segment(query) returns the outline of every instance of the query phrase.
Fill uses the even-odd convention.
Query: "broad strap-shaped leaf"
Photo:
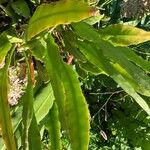
[[[68,30],[70,31],[66,30],[65,32],[58,31],[60,34],[61,32],[61,35],[65,44],[64,47],[65,45],[65,50],[72,54],[74,57],[83,62],[86,62],[87,61],[84,55],[79,51],[77,47],[75,47],[75,43],[72,41],[75,41],[77,37],[78,36],[76,36],[71,32],[73,31]]]
[[[47,86],[41,88],[38,92],[39,93],[35,95],[34,105],[34,109],[37,122],[38,123],[44,119],[48,113],[51,108],[53,103],[54,97],[51,85],[50,84],[46,85]],[[19,128],[19,126],[22,120],[22,115],[21,117],[22,109],[23,109],[21,105],[15,112],[16,113],[12,115],[12,120],[13,124],[14,134]],[[4,150],[4,145],[1,144],[1,139],[0,141],[0,146],[1,150],[3,148]],[[30,125],[34,127],[35,125],[33,126],[32,124]],[[21,98],[24,99],[24,96]],[[31,130],[32,130],[31,126],[30,129]],[[32,119],[31,124],[33,121]]]
[[[40,134],[36,119],[35,114],[34,114],[32,119],[31,124],[29,128],[29,134],[28,138],[29,144],[29,150],[36,150],[34,149],[38,150],[42,150],[41,145],[41,141]]]
[[[78,35],[74,34],[73,31],[69,30],[65,30],[65,32],[63,31],[64,32],[59,32],[63,38],[64,43],[65,47],[65,51],[66,50],[70,53],[76,58],[74,59],[78,59],[79,67],[80,67],[84,70],[85,70],[94,74],[98,74],[103,73],[101,70],[88,61],[85,56],[81,53],[76,45],[76,40],[78,39]],[[77,23],[81,25],[81,26],[80,30],[84,32],[86,34],[85,30],[89,32],[88,36],[89,35],[90,35],[89,38],[90,41],[95,41],[95,39],[98,40],[100,38],[98,34],[96,35],[98,36],[92,36],[93,31],[92,29],[89,33],[90,28],[84,30],[84,25],[82,29],[82,24],[85,24],[81,22],[79,23]],[[71,26],[76,27],[76,25],[74,24]]]
[[[129,25],[117,24],[115,25],[111,25],[103,29],[99,30],[99,32],[102,38],[109,41],[116,46],[127,46],[137,44],[148,41],[150,40],[150,32],[146,31],[145,31],[142,29],[140,29],[136,27]]]
[[[73,0],[66,0],[64,1],[60,1],[53,3],[47,4],[43,4],[37,8],[37,9],[29,22],[28,30],[27,35],[27,40],[31,39],[33,37],[44,30],[49,28],[54,27],[61,24],[68,24],[72,22],[78,22],[93,15],[95,15],[95,10],[89,7],[88,4],[81,1]]]
[[[1,64],[7,54],[10,49],[12,45],[11,44],[5,36],[0,36],[0,64]]]
[[[130,60],[129,61],[127,56],[126,58],[126,53],[129,49],[123,48],[122,50],[120,47],[114,47],[110,44],[107,42],[102,41],[104,43],[100,42],[100,49],[104,50],[103,51],[103,54],[107,57],[112,61],[118,63],[121,67],[125,69],[129,75],[133,78],[136,83],[136,87],[134,87],[136,91],[143,95],[148,96],[150,96],[150,77],[139,67],[134,64],[135,62],[130,62]],[[150,62],[148,67],[148,65],[147,65],[147,70],[149,69],[150,71]],[[146,68],[146,66],[141,65],[143,66],[140,67]],[[148,62],[145,61],[145,64],[149,64],[148,63]],[[122,51],[123,49],[124,49],[124,51]],[[125,49],[127,50],[125,51]],[[131,60],[132,61],[132,58]]]
[[[102,61],[97,62],[97,63],[101,63],[98,65],[101,65],[101,68],[104,72],[106,74],[111,75],[109,76],[113,75],[114,69],[113,69],[114,67],[117,74],[121,74],[128,82],[130,82],[135,89],[137,91],[144,95],[149,95],[149,84],[146,83],[149,82],[149,77],[145,75],[145,78],[143,78],[144,74],[143,74],[142,70],[133,64],[129,61],[125,59],[125,61],[123,56],[121,56],[119,54],[119,52],[116,54],[115,52],[110,52],[113,50],[111,49],[109,52],[110,46],[109,48],[110,44],[108,42],[106,43],[99,42],[100,44],[100,46],[96,46],[96,44],[90,42],[84,41],[85,42],[77,41],[78,44],[81,49],[87,49],[87,50],[92,52],[92,53],[98,60],[98,58]],[[112,64],[108,63],[108,62],[109,58]],[[111,65],[114,63],[115,64],[112,69]],[[138,76],[136,75],[137,74],[137,70],[139,71],[138,74]],[[90,62],[95,61],[94,58],[92,58],[94,59]],[[116,56],[117,54],[119,55],[117,58]],[[133,71],[135,70],[135,75]],[[103,63],[104,61],[105,63],[105,64]],[[141,78],[139,78],[140,75]],[[103,56],[105,55],[106,57]],[[110,47],[112,48],[114,47]],[[107,50],[108,48],[108,52]],[[106,53],[107,51],[107,55]],[[120,58],[118,57],[122,57]],[[122,58],[122,60],[120,59]],[[96,65],[96,61],[95,63]],[[97,51],[99,52],[96,52]],[[125,65],[126,64],[128,65]],[[142,90],[139,90],[140,89]]]
[[[58,93],[60,86],[56,85],[55,83],[58,78],[60,82],[59,82],[64,90],[64,106],[65,115],[66,115],[64,119],[66,119],[67,128],[69,131],[72,147],[73,150],[86,150],[88,149],[89,137],[89,114],[87,105],[84,97],[81,90],[79,81],[78,80],[77,75],[72,69],[72,68],[64,63],[61,58],[59,52],[57,45],[54,43],[54,39],[49,35],[48,39],[47,40],[47,44],[48,48],[45,62],[50,72],[51,69],[50,75],[53,88],[55,97],[59,97],[56,95],[60,94],[60,90]],[[52,76],[54,71],[57,76]],[[58,109],[59,107],[59,102],[56,101],[58,105]]]
[[[59,65],[61,60],[60,59],[54,52],[57,51],[57,48],[55,44],[54,43],[52,44],[50,43],[54,42],[52,39],[47,41],[47,46],[48,50],[46,52],[45,58],[44,62],[45,62],[48,73],[49,73],[50,79],[54,93],[55,99],[57,103],[59,112],[59,116],[62,128],[65,129],[66,127],[66,121],[65,104],[65,98],[66,100],[65,92],[62,81],[61,80],[59,76],[60,65]],[[56,67],[57,65],[57,69]]]
[[[8,68],[10,63],[14,48],[11,51],[10,55],[9,56],[3,69],[0,69],[0,127],[2,132],[2,136],[4,140],[5,145],[8,150],[16,150],[16,145],[13,133],[13,130],[11,120],[10,111],[8,101]]]
[[[137,66],[141,67],[144,71],[149,72],[150,72],[150,62],[149,62],[146,60],[145,60],[136,54],[135,53],[132,49],[129,48],[119,47],[118,46],[119,52],[122,56],[123,54],[125,58],[126,56],[126,60],[127,59],[132,62],[136,64]]]
[[[24,150],[26,150],[29,145],[28,144],[28,137],[29,129],[33,116],[33,88],[31,79],[32,78],[28,79],[28,83],[26,91],[23,103],[23,110],[22,115],[24,128],[23,131],[24,129],[23,134],[23,144]]]
[[[51,84],[49,84],[47,85],[40,90],[35,98],[34,105],[34,110],[36,118],[38,123],[47,115],[53,104],[54,99],[53,92]]]
[[[29,147],[28,142],[29,128],[31,124],[33,117],[34,113],[33,102],[33,85],[31,77],[30,70],[29,61],[26,55],[25,54],[27,65],[28,63],[28,81],[25,94],[23,101],[23,110],[22,114],[23,124],[24,129],[23,127],[23,149],[25,150]]]
[[[85,70],[91,73],[96,75],[100,74],[104,74],[104,72],[97,67],[92,64],[91,62],[87,61],[88,62],[83,63],[85,62],[79,62],[80,67]]]
[[[86,43],[82,42],[79,41],[78,44],[81,51],[91,63],[92,63],[97,67],[98,67],[102,70],[108,75],[114,79],[127,93],[132,96],[139,105],[146,111],[149,116],[150,114],[150,109],[147,103],[137,94],[135,90],[135,86],[137,86],[137,83],[133,80],[132,76],[119,65],[118,64],[119,68],[115,66],[118,63],[116,62],[110,62],[103,54],[103,50],[96,47],[93,43],[91,44]]]
[[[80,87],[80,84],[77,78],[77,74],[73,71],[71,67],[65,64],[61,72],[61,77],[64,85],[66,96],[66,104],[67,120],[67,124],[70,130],[69,134],[70,134],[71,141],[73,150],[88,150],[89,136],[89,130],[90,126],[89,123],[89,116],[88,107],[86,103],[86,101],[82,93],[82,91]]]
[[[58,108],[56,102],[53,105],[53,106],[50,110],[47,116],[46,124],[45,125],[47,130],[48,130],[50,138],[50,149],[53,150],[61,150],[61,146],[60,133],[61,126],[59,120]]]
[[[95,43],[102,39],[100,36],[100,35],[97,30],[93,28],[89,25],[83,22],[78,22],[80,23],[76,23],[72,24],[73,29],[75,30],[74,33],[75,33],[84,39],[86,39],[87,40]]]
[[[96,49],[101,49],[103,54],[109,59],[114,62],[119,64],[122,68],[126,70],[127,74],[124,74],[124,78],[126,76],[126,79],[134,85],[135,90],[139,92],[141,94],[148,96],[150,95],[150,77],[145,73],[150,71],[149,62],[146,61],[141,58],[131,51],[131,49],[118,47],[115,47],[111,44],[107,42],[102,40],[99,36],[98,32],[87,24],[81,22],[73,25],[76,34],[77,34],[82,38],[86,40],[90,39],[90,41],[94,43]],[[93,30],[93,34],[92,37],[90,33],[89,35],[88,32],[83,31],[83,28],[91,33],[92,33]],[[83,43],[83,44],[80,42],[85,48],[87,44]],[[142,67],[146,72],[145,72],[139,67]],[[126,75],[128,74],[128,78]],[[121,72],[123,76],[123,74],[121,71],[120,74]]]
[[[134,89],[132,85],[129,83],[123,78],[119,75],[118,76],[114,76],[114,80],[123,88],[126,93],[127,93],[132,97],[133,97],[136,102],[140,105],[143,110],[145,110],[145,113],[146,111],[149,116],[150,114],[150,108],[144,99],[138,94],[137,93]]]

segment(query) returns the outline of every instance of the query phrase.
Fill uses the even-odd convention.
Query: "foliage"
[[[102,127],[107,119],[109,113],[111,116],[106,129],[110,135],[112,140],[115,138],[118,143],[116,134],[121,137],[122,133],[126,136],[124,142],[128,139],[132,139],[130,145],[141,146],[146,149],[147,139],[143,140],[138,134],[139,145],[133,139],[130,131],[134,129],[135,134],[138,130],[139,134],[144,131],[146,136],[149,126],[147,126],[149,119],[150,111],[148,99],[150,96],[150,63],[146,60],[135,53],[132,47],[127,47],[134,44],[138,44],[149,40],[150,36],[149,32],[130,25],[110,25],[106,23],[100,27],[93,28],[94,25],[102,20],[104,15],[99,12],[97,6],[105,6],[107,2],[101,4],[97,1],[76,0],[44,1],[38,1],[34,0],[28,1],[22,0],[12,1],[2,0],[0,3],[0,16],[3,20],[0,25],[0,74],[1,78],[0,85],[0,125],[2,133],[2,138],[0,138],[0,148],[9,150],[22,149],[37,149],[38,150],[43,149],[43,144],[45,141],[49,149],[59,150],[63,148],[64,142],[71,143],[70,149],[77,150],[87,150],[89,146],[90,134],[90,120],[89,109],[91,112],[91,126],[100,128],[101,121],[99,114],[104,110],[103,120]],[[125,97],[125,91],[129,96],[123,101],[110,102],[109,111],[107,115],[107,104],[114,95],[121,99],[120,92],[114,92],[109,96],[96,97],[96,101],[90,99],[86,94],[88,86],[90,85],[92,90],[95,90],[91,83],[78,80],[79,76],[83,79],[87,78],[87,74],[97,75],[103,79],[96,81],[98,87],[105,82],[111,87],[115,86],[115,90],[119,88]],[[8,101],[9,85],[9,79],[8,74],[10,65],[16,67],[22,63],[26,64],[18,74],[18,78],[26,80],[24,93],[18,101],[18,105],[9,107]],[[107,133],[100,129],[100,133],[106,141],[107,139]],[[136,123],[132,126],[132,120],[136,120],[142,124],[136,127]],[[118,117],[117,132],[113,124]],[[50,140],[44,140],[47,133]],[[124,126],[130,124],[128,131]],[[112,141],[109,147],[114,148]],[[96,89],[98,93],[103,87],[101,85],[100,90]],[[139,105],[139,106],[133,102],[134,99]],[[83,93],[80,86],[82,82]],[[127,121],[123,119],[126,115]],[[138,111],[143,112],[137,115]],[[131,112],[132,117],[128,116]],[[145,144],[141,145],[144,140]],[[94,113],[98,109],[97,114]],[[133,36],[138,38],[133,39]],[[87,97],[87,102],[84,98]],[[100,142],[101,145],[106,145]]]
[[[147,117],[146,113],[142,111],[140,107],[136,105],[132,98],[116,85],[113,80],[108,77],[104,75],[99,75],[95,77],[90,75],[87,79],[84,79],[82,87],[84,91],[86,98],[88,102],[91,116],[91,138],[90,142],[89,149],[93,149],[97,150],[102,149],[138,149],[148,149],[150,134],[149,136],[150,131],[149,126],[149,117]]]

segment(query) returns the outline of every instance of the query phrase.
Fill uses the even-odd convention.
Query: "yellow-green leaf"
[[[60,130],[61,128],[58,115],[59,115],[58,112],[58,108],[56,102],[53,104],[53,106],[50,110],[47,116],[46,125],[45,125],[48,130],[50,138],[51,143],[50,145],[50,149],[53,150],[61,150],[61,146],[60,135]]]
[[[16,145],[13,133],[13,130],[11,120],[10,111],[8,101],[8,70],[7,72],[11,59],[11,57],[13,53],[14,48],[13,48],[10,54],[10,58],[9,56],[8,58],[5,65],[3,69],[0,69],[0,127],[2,131],[2,136],[4,140],[5,145],[8,150],[16,150]]]
[[[26,89],[26,91],[23,101],[23,105],[22,118],[24,127],[23,130],[23,148],[24,150],[28,149],[29,145],[28,141],[29,131],[30,126],[34,115],[33,98],[33,85],[30,72],[29,59],[29,57],[28,59],[26,55],[25,54],[26,61],[28,65],[28,81]]]
[[[116,81],[128,94],[132,96],[139,105],[146,111],[149,116],[150,114],[150,109],[148,105],[144,100],[143,98],[139,96],[136,92],[138,85],[139,84],[135,82],[134,79],[131,74],[129,74],[127,69],[127,71],[120,67],[119,69],[117,68],[116,67],[117,62],[112,62],[108,61],[107,56],[106,58],[103,54],[107,47],[108,49],[109,47],[110,46],[100,49],[97,47],[92,43],[91,44],[86,42],[87,43],[81,42],[79,41],[78,43],[81,51],[86,57],[88,60],[89,61],[94,64],[94,65],[102,70]],[[143,88],[144,91],[148,93],[145,94],[149,94],[148,87],[144,87],[148,89],[144,89],[141,85],[140,88]],[[101,42],[100,46],[102,44]],[[119,60],[118,62],[120,63]],[[143,76],[138,76],[141,77]]]
[[[73,0],[67,0],[63,1],[59,1],[54,3],[47,4],[43,4],[37,8],[37,9],[29,22],[29,24],[27,34],[27,40],[31,39],[33,37],[44,30],[49,28],[54,27],[61,24],[69,24],[72,22],[79,22],[79,21],[87,18],[93,15],[95,15],[95,10],[94,10],[88,6],[88,4],[81,1]]]
[[[36,150],[34,149],[38,150],[42,150],[41,145],[41,139],[39,130],[36,119],[35,114],[33,116],[29,130],[29,134],[28,138],[29,144],[29,150]]]
[[[7,54],[7,53],[10,49],[12,45],[11,44],[5,36],[0,36],[0,64],[1,64],[3,60]]]
[[[99,34],[100,33],[102,38],[109,41],[116,46],[127,46],[137,44],[148,41],[150,40],[150,32],[146,31],[145,31],[142,29],[140,29],[136,27],[129,25],[118,24],[114,25],[111,25],[103,29],[99,30]]]
[[[34,106],[34,110],[37,121],[38,124],[46,115],[47,115],[53,104],[54,98],[51,84],[48,84],[39,91],[37,96],[35,97]]]
[[[65,119],[67,126],[66,125],[68,132],[69,130],[69,136],[71,140],[72,149],[75,150],[88,150],[89,136],[89,127],[90,129],[89,120],[89,113],[87,105],[84,97],[81,90],[79,80],[78,82],[77,74],[73,71],[71,67],[67,65],[63,62],[59,53],[58,47],[55,43],[53,38],[49,35],[47,41],[47,52],[45,62],[49,72],[52,84],[54,90],[54,94],[57,100],[56,101],[58,105],[58,109],[60,106],[61,99],[63,99],[63,106],[65,117],[62,119]],[[60,98],[60,94],[64,96]],[[61,92],[59,88],[63,89]],[[57,83],[59,80],[59,84]],[[61,113],[60,110],[59,113]]]

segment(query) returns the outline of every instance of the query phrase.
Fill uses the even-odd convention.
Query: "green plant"
[[[0,123],[3,141],[5,145],[0,140],[0,146],[2,150],[6,145],[7,150],[24,149],[42,149],[41,137],[43,136],[44,129],[47,129],[51,140],[48,144],[51,149],[57,150],[61,149],[61,131],[65,131],[66,135],[70,142],[73,150],[84,150],[88,149],[89,140],[90,118],[88,107],[80,86],[77,73],[82,77],[88,72],[95,74],[104,74],[111,77],[115,82],[139,104],[148,115],[150,115],[150,109],[146,101],[143,96],[150,97],[150,79],[149,75],[150,69],[150,63],[137,55],[128,46],[134,44],[138,44],[149,40],[150,33],[138,28],[126,25],[112,25],[102,29],[94,29],[92,25],[97,22],[103,17],[94,6],[95,3],[79,0],[61,0],[57,2],[52,2],[45,4],[41,1],[32,0],[28,2],[24,0],[12,1],[10,4],[5,1],[0,1],[0,7],[2,10],[0,14],[4,20],[1,28],[0,41],[0,63],[2,66],[0,72]],[[9,87],[8,72],[10,66],[17,66],[18,63],[24,62],[26,65],[21,77],[27,78],[27,83],[24,94],[20,99],[18,105],[10,108],[8,102],[8,91]],[[71,63],[77,65],[76,72]],[[6,18],[11,19],[9,24]]]

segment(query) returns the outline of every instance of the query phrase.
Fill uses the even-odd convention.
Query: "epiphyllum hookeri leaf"
[[[63,62],[59,53],[58,46],[54,43],[54,39],[49,35],[47,41],[47,52],[45,60],[46,66],[50,75],[51,79],[52,86],[54,91],[54,94],[56,98],[56,102],[58,106],[59,113],[61,113],[60,110],[60,104],[59,104],[62,100],[60,99],[63,99],[63,106],[64,111],[63,112],[65,116],[66,124],[67,129],[69,132],[69,136],[71,140],[71,145],[73,150],[88,150],[89,136],[89,127],[90,129],[89,120],[89,113],[87,104],[81,90],[79,80],[78,82],[77,74],[73,71],[71,67]],[[60,91],[60,84],[61,84],[62,91]],[[59,79],[59,84],[55,81]],[[63,97],[58,96],[61,94]],[[63,92],[65,93],[60,93]]]
[[[29,150],[42,150],[41,145],[42,144],[40,136],[39,127],[37,124],[36,118],[34,113],[33,116],[30,127],[29,128],[29,134],[28,138],[29,146]]]
[[[14,48],[13,48],[8,58],[4,67],[5,68],[0,69],[0,126],[2,133],[2,137],[3,137],[6,148],[6,149],[11,150],[16,150],[16,145],[14,137],[13,132],[12,126],[10,113],[8,101],[8,71],[7,72],[11,59],[11,57],[13,53]]]
[[[29,22],[29,24],[27,34],[27,40],[31,39],[33,37],[44,30],[49,28],[54,27],[61,24],[68,24],[72,22],[78,22],[91,16],[93,16],[95,15],[97,11],[90,7],[89,7],[87,3],[81,1],[73,0],[66,0],[64,1],[60,1],[53,3],[47,4],[43,4],[37,8],[37,9]]]
[[[61,128],[58,115],[58,108],[56,102],[53,105],[53,106],[50,110],[47,116],[46,122],[46,126],[45,124],[47,130],[48,130],[50,138],[51,143],[50,148],[52,150],[59,150],[63,149],[61,147],[60,130]]]
[[[150,32],[145,31],[136,27],[130,25],[116,24],[117,25],[112,25],[100,30],[99,29],[99,34],[100,33],[102,38],[111,42],[113,45],[118,46],[127,46],[137,44],[148,41],[149,39],[150,41]]]
[[[28,141],[29,131],[30,126],[34,115],[36,114],[34,114],[33,99],[33,85],[31,77],[31,72],[30,63],[31,59],[30,61],[31,58],[27,58],[26,53],[25,56],[28,68],[28,81],[25,94],[23,101],[23,109],[22,114],[23,130],[23,144],[24,150],[28,149],[29,145]]]
[[[138,85],[137,84],[127,71],[118,64],[118,65],[116,65],[117,63],[110,62],[103,54],[103,50],[96,47],[93,43],[87,42],[86,43],[82,41],[83,42],[78,41],[78,44],[82,53],[85,55],[88,60],[89,61],[94,64],[94,65],[102,70],[116,81],[125,91],[126,92],[135,99],[136,102],[146,111],[149,116],[150,114],[150,109],[148,105],[144,100],[144,99],[137,94],[135,88],[137,88]],[[119,66],[119,69],[118,67]]]
[[[34,105],[34,110],[37,121],[38,124],[46,115],[47,115],[53,104],[54,98],[51,84],[48,84],[39,91],[38,92],[38,93],[35,98]]]
[[[131,49],[123,47],[115,47],[110,43],[101,39],[98,35],[99,35],[98,32],[87,24],[81,22],[73,25],[75,32],[76,33],[82,38],[88,40],[89,38],[92,43],[88,42],[88,43],[78,41],[75,43],[81,43],[80,45],[86,49],[89,49],[89,47],[94,50],[91,52],[94,53],[95,53],[96,50],[93,49],[95,49],[99,49],[100,52],[102,49],[102,54],[103,54],[111,61],[115,63],[120,65],[127,73],[123,73],[127,80],[131,82],[130,83],[134,84],[134,89],[139,93],[146,96],[150,96],[150,78],[147,74],[149,71],[150,73],[150,63],[147,61],[143,59],[134,53]],[[103,70],[105,69],[107,65],[106,64],[103,68]],[[118,70],[121,74],[122,72],[119,68]],[[96,57],[101,57],[100,56],[101,54],[98,56],[95,54]],[[128,74],[129,76],[127,77],[126,75]],[[85,30],[82,29],[84,28]],[[91,33],[93,34],[88,34]]]

